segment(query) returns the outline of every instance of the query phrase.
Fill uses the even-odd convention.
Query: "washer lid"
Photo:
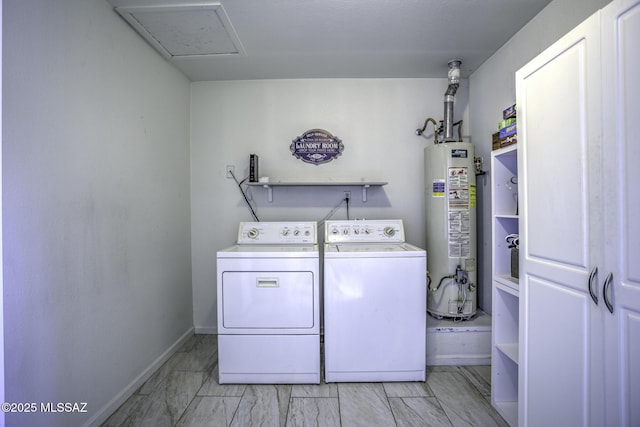
[[[409,256],[426,256],[426,250],[407,243],[399,243],[395,244],[389,243],[339,243],[335,244],[325,244],[325,257],[351,257],[358,256],[362,257],[373,256],[380,257]]]

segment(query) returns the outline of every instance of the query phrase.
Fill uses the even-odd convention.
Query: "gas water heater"
[[[454,97],[459,84],[460,70],[460,60],[449,61],[448,85],[444,103],[444,119],[436,129],[437,123],[433,118],[427,118],[422,129],[415,131],[421,136],[430,122],[434,125],[434,143],[426,147],[424,152],[425,172],[425,192],[426,248],[428,260],[428,277],[427,310],[433,317],[442,318],[468,319],[477,313],[476,228],[476,168],[473,144],[462,141],[461,130],[462,121],[453,123],[453,109]],[[458,124],[458,139],[453,138],[453,128]],[[443,135],[442,139],[438,139],[439,134]]]
[[[440,317],[469,318],[477,312],[476,271],[476,186],[473,144],[466,142],[444,142],[425,147],[425,177],[426,247],[428,259],[429,285],[427,300],[427,312],[433,316]]]

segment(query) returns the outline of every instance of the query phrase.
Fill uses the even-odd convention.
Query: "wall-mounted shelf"
[[[357,181],[353,182],[251,182],[247,184],[250,186],[267,188],[269,204],[273,201],[273,187],[298,187],[302,186],[307,187],[361,187],[362,201],[367,203],[367,189],[371,187],[378,186],[378,187],[386,185],[388,182],[368,182]]]

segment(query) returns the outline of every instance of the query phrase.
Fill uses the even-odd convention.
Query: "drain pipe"
[[[459,86],[460,76],[460,70],[461,60],[452,60],[447,63],[449,68],[448,75],[449,84],[445,93],[444,106],[444,129],[445,133],[444,138],[444,142],[454,141],[453,132],[453,112],[455,95]]]

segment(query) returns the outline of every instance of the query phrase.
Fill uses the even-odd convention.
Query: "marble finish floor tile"
[[[422,382],[395,382],[393,383],[383,383],[384,390],[388,398],[397,397],[431,397],[435,395],[426,383]]]
[[[183,363],[184,358],[186,357],[186,353],[182,352],[176,352],[156,371],[151,376],[138,391],[137,394],[147,395],[151,394],[159,386],[164,383],[170,374],[175,371],[177,366]]]
[[[338,398],[338,385],[334,383],[326,384],[328,383],[322,383],[318,385],[314,384],[313,385],[297,384],[292,386],[291,396],[293,398]]]
[[[340,427],[339,402],[337,398],[292,398],[289,407],[286,425],[288,427]]]
[[[230,426],[235,427],[258,426],[265,427],[285,427],[286,423],[286,418],[291,392],[291,385],[248,385],[240,402],[239,406]]]
[[[478,390],[483,396],[490,396],[491,392],[491,366],[461,366],[460,369],[463,374]]]
[[[147,396],[139,395],[133,395],[122,404],[102,425],[102,427],[115,427],[123,425],[126,421],[128,417],[132,414],[132,411],[136,411],[143,401],[147,399]]]
[[[443,409],[435,397],[407,397],[403,398],[389,398],[389,402],[395,418],[397,427],[451,427],[452,425]]]
[[[485,397],[459,372],[435,372],[427,377],[427,381],[437,398],[449,419],[454,427],[463,426],[479,426],[488,427],[497,426],[504,427],[509,426],[502,418],[491,406]]]
[[[185,342],[182,347],[167,360],[143,385],[136,394],[149,394],[165,381],[168,375],[175,370],[192,371],[206,371],[213,367],[217,359],[217,340],[212,339],[210,335],[194,335]]]
[[[176,370],[191,371],[204,371],[208,372],[212,370],[217,361],[217,337],[212,335],[199,335],[200,339],[191,344],[190,350],[184,353],[184,357],[182,357],[175,367]]]
[[[202,427],[209,426],[213,427],[226,426],[230,425],[241,400],[241,397],[196,396],[189,406],[177,425],[179,427]]]
[[[427,382],[352,383],[327,383],[323,381],[318,385],[271,385],[219,384],[217,364],[217,335],[193,335],[119,408],[103,423],[103,427],[153,426],[158,427],[190,426],[241,427],[291,427],[306,426],[353,427],[435,426],[440,427],[476,426],[487,427],[508,425],[490,405],[490,366],[439,366],[427,367]]]
[[[208,374],[206,381],[198,392],[198,396],[217,396],[221,397],[242,396],[247,386],[243,384],[225,384],[221,385],[218,381],[219,377],[218,367],[216,363],[216,366],[209,376]]]
[[[461,371],[459,366],[451,365],[443,365],[441,366],[427,366],[427,378],[431,373],[438,372],[457,372]]]
[[[201,372],[174,371],[167,379],[162,386],[142,400],[135,409],[130,411],[130,415],[122,425],[139,427],[144,426],[155,427],[174,426],[178,421],[187,407],[195,396],[205,380],[205,374]]]
[[[382,384],[378,383],[339,383],[338,388],[340,407],[340,416],[342,425],[352,427],[391,426],[395,426],[395,421],[385,393]]]

